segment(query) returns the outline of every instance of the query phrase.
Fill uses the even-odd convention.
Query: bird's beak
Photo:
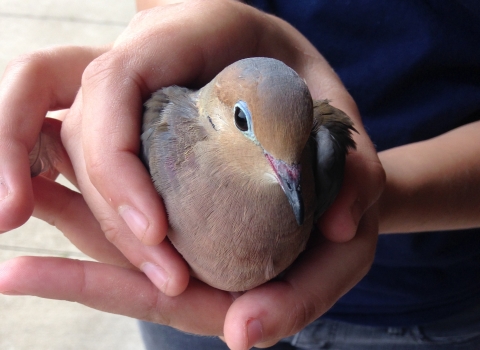
[[[276,158],[265,152],[266,159],[269,161],[284,192],[287,197],[292,208],[298,225],[302,225],[304,221],[304,207],[300,184],[301,178],[301,169],[300,164],[288,164]]]

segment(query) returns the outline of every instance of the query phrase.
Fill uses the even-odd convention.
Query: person
[[[428,4],[408,3],[249,1],[278,18],[235,1],[192,1],[140,12],[111,48],[63,48],[28,56],[12,63],[0,85],[2,190],[1,230],[9,230],[28,218],[35,200],[35,215],[57,225],[78,247],[105,264],[52,259],[28,258],[7,262],[0,269],[0,291],[79,301],[96,308],[171,326],[192,333],[223,336],[232,350],[271,345],[282,339],[275,348],[382,349],[390,345],[400,349],[478,349],[479,262],[477,230],[462,230],[480,226],[478,121],[480,107],[478,5],[468,1]],[[323,236],[295,263],[282,280],[269,283],[240,295],[225,293],[188,278],[187,267],[164,238],[167,223],[160,202],[137,156],[141,104],[153,90],[169,85],[201,86],[229,63],[246,56],[268,56],[283,60],[305,78],[314,98],[327,98],[356,121],[358,151],[348,155],[344,185],[338,198],[318,224]],[[66,161],[63,170],[81,189],[82,195],[73,193],[44,178],[29,179],[27,155],[41,127],[46,109],[66,108],[61,134],[74,171]],[[214,338],[193,338],[165,327],[145,323],[142,327],[147,344],[152,347],[160,338],[165,348],[226,348]],[[384,172],[361,120],[356,102],[388,176],[383,194]],[[378,230],[383,233],[449,231],[381,236],[370,273]],[[25,114],[31,115],[32,124],[19,123]],[[331,64],[347,88],[348,93],[327,62]],[[127,267],[139,267],[144,274]],[[30,82],[49,81],[48,85]]]

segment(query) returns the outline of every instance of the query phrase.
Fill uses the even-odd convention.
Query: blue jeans
[[[341,322],[322,318],[318,319],[295,335],[284,339],[269,349],[276,350],[324,349],[345,350],[466,350],[480,350],[480,307],[472,308],[461,314],[439,321],[419,326],[405,327],[374,327]],[[228,350],[227,346],[220,340],[214,337],[202,337],[183,333],[172,328],[145,322],[140,322],[140,327],[145,345],[147,350]]]

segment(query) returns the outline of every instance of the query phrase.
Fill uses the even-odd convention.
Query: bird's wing
[[[314,125],[312,131],[312,141],[316,156],[315,176],[317,201],[318,205],[316,214],[317,218],[333,203],[342,185],[346,154],[352,149],[356,149],[356,145],[352,137],[352,131],[356,131],[351,120],[345,113],[338,109],[331,106],[327,100],[319,100],[314,102],[313,108],[314,112]]]
[[[165,120],[163,112],[170,100],[167,94],[161,89],[154,93],[150,99],[145,104],[145,109],[143,117],[141,140],[141,158],[146,167],[150,170],[149,160],[150,158],[150,150],[154,142],[155,130],[163,128],[167,129],[168,127],[167,121]]]
[[[204,133],[200,131],[201,126],[197,124],[198,116],[198,112],[195,102],[195,92],[186,88],[173,86],[157,90],[145,104],[141,139],[142,145],[142,160],[149,169],[151,160],[157,156],[162,154],[166,155],[166,150],[159,147],[169,147],[173,153],[179,153],[180,159],[185,151],[198,140],[204,138]]]
[[[198,142],[206,138],[206,132],[198,121],[198,110],[196,104],[197,93],[188,89],[176,86],[172,86],[156,91],[145,104],[146,109],[144,115],[141,139],[142,145],[142,160],[149,170],[154,180],[163,176],[155,176],[159,173],[164,176],[169,175],[175,180],[175,171],[186,159],[193,146]]]

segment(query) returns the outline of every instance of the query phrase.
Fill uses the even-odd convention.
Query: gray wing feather
[[[314,125],[312,133],[313,142],[316,153],[316,159],[315,176],[317,201],[318,205],[316,214],[317,218],[324,213],[333,202],[338,194],[342,185],[346,156],[351,149],[356,149],[356,145],[352,138],[352,131],[356,131],[350,118],[342,111],[331,106],[325,99],[321,101],[314,101]]]
[[[195,103],[197,96],[197,92],[182,87],[172,86],[157,90],[145,104],[141,140],[142,144],[141,151],[141,158],[148,169],[158,190],[159,181],[167,176],[173,181],[177,181],[175,174],[177,168],[181,166],[190,150],[198,142],[206,138],[205,131],[198,121],[198,110]]]
[[[167,106],[170,102],[170,100],[167,89],[161,89],[154,93],[150,99],[145,104],[145,111],[143,117],[141,140],[142,147],[141,148],[141,158],[147,168],[150,169],[149,163],[150,155],[150,150],[154,141],[155,130],[161,125],[166,122],[164,111]]]

